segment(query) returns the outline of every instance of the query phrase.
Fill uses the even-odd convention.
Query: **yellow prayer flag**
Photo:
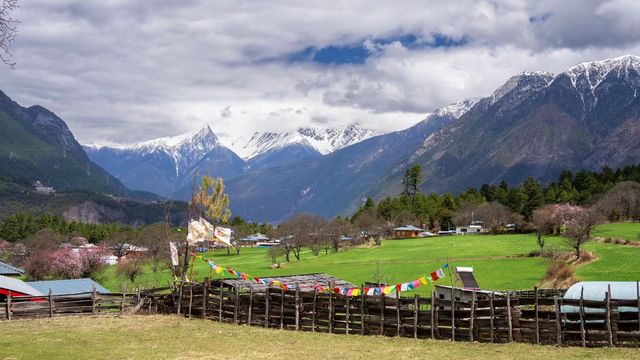
[[[353,296],[358,296],[360,293],[360,289],[358,288],[354,289],[353,288],[352,295]]]
[[[423,285],[427,285],[428,283],[427,279],[425,278],[427,277],[421,277],[420,279],[419,277],[419,282]]]

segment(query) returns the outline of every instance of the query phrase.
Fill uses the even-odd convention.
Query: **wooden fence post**
[[[250,288],[249,301],[248,315],[247,324],[251,326],[252,318],[253,298],[253,286],[254,285],[250,284]]]
[[[271,304],[270,303],[270,299],[271,295],[270,286],[268,285],[266,290],[265,305],[265,328],[269,328],[270,318],[270,308]]]
[[[281,293],[280,320],[280,329],[283,329],[284,323],[284,310],[285,294],[284,289],[285,288],[281,287]]]
[[[10,291],[8,291],[6,305],[5,303],[6,311],[6,318],[7,320],[11,320],[12,316],[11,315],[11,308],[12,292]]]
[[[193,295],[193,283],[191,282],[189,282],[189,297],[188,314],[188,318],[191,319],[192,313]]]
[[[508,331],[509,343],[513,342],[513,324],[512,320],[511,301],[511,292],[507,290],[507,307],[508,327]]]
[[[351,296],[347,295],[346,298],[346,326],[345,333],[348,334],[349,334],[350,316],[350,300]]]
[[[397,288],[396,291],[396,313],[397,333],[398,338],[401,334],[401,325],[402,327],[401,320],[401,309],[400,296],[400,292]]]
[[[92,288],[92,296],[91,294],[92,302],[92,312],[91,310],[92,315],[95,315],[96,313],[96,289],[95,284]]]
[[[205,280],[203,283],[202,305],[202,319],[206,319],[207,311],[207,301],[208,293],[207,295],[208,289],[208,281]]]
[[[218,317],[220,322],[224,321],[223,320],[223,300],[224,296],[223,289],[223,281],[221,278],[220,282],[219,301],[219,306],[218,313],[219,311]]]
[[[380,312],[381,310],[380,319],[380,335],[384,335],[384,331],[385,305],[385,296],[382,292],[380,301],[381,303]]]
[[[489,299],[490,305],[490,343],[494,343],[495,316],[494,295],[496,293],[492,292],[491,291]]]
[[[300,291],[299,284],[296,284],[295,303],[295,329],[296,331],[300,330]]]
[[[419,298],[417,294],[414,294],[414,339],[418,339],[418,325],[419,307]]]
[[[540,344],[540,338],[539,317],[539,307],[538,294],[538,290],[537,286],[535,287],[534,288],[534,297],[535,317],[535,338],[536,344]]]
[[[124,307],[126,295],[127,288],[126,283],[122,288],[122,297],[120,311],[121,315],[124,311]]]
[[[365,298],[366,294],[364,292],[364,284],[361,284],[360,303],[360,307],[361,327],[361,335],[365,335],[365,307],[366,303]],[[639,296],[639,300],[640,302],[640,298]]]
[[[561,316],[559,300],[557,296],[554,296],[555,315],[556,319],[556,327],[557,343],[558,345],[562,345],[562,331]]]
[[[48,293],[49,307],[49,317],[52,318],[53,316],[53,308],[54,310],[53,301],[52,291],[50,288]]]
[[[431,310],[430,308],[431,314],[430,325],[431,335],[431,339],[435,339],[435,332],[436,318],[437,314],[436,313],[435,298],[436,294],[435,290],[433,290],[431,296]]]
[[[238,311],[239,303],[240,285],[238,285],[238,286],[233,289],[235,289],[234,293],[235,297],[234,302],[234,322],[236,325],[239,324],[239,318]]]
[[[451,299],[451,341],[455,341],[455,302],[453,285],[452,284],[450,293]]]
[[[476,301],[476,294],[475,290],[473,291],[472,292],[472,299],[470,312],[469,325],[469,332],[470,342],[474,342],[474,328]]]
[[[184,281],[181,281],[180,285],[178,301],[177,310],[177,315],[179,315],[181,314],[181,310],[183,295],[183,291]]]
[[[318,289],[314,287],[313,303],[312,308],[312,332],[315,332],[316,328],[316,319],[317,301]]]
[[[586,347],[585,321],[584,302],[584,287],[581,288],[580,300],[579,309],[580,327],[581,337],[582,347]]]
[[[606,298],[605,296],[606,304],[606,323],[608,338],[608,342],[610,347],[614,347],[613,338],[613,334],[611,320],[611,288],[609,284],[608,286],[608,290],[606,293]]]
[[[330,284],[329,303],[329,312],[328,316],[329,320],[329,333],[332,333],[333,327],[333,300],[334,288],[332,284]]]
[[[640,332],[640,281],[638,281],[636,282],[637,298],[637,302],[638,320],[638,329]]]

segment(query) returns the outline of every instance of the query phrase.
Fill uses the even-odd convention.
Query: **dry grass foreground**
[[[627,359],[638,358],[638,349],[606,349],[563,348],[520,344],[475,344],[372,336],[326,334],[285,331],[233,325],[195,319],[190,320],[174,316],[126,316],[122,317],[77,317],[30,320],[0,321],[0,358],[9,359],[273,359],[328,359],[332,358],[359,359],[510,359]]]

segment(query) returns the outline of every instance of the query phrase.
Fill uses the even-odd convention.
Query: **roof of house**
[[[580,299],[582,292],[584,300],[589,300],[604,301],[610,286],[611,292],[611,298],[615,299],[636,300],[638,293],[638,283],[634,281],[585,281],[579,282],[571,286],[565,293],[563,298],[568,299]],[[562,311],[569,312],[576,312],[580,309],[576,306],[562,305]],[[617,309],[621,312],[635,312],[639,310],[635,307],[626,307],[622,306]],[[586,312],[604,312],[604,309],[588,308],[585,309]]]
[[[21,269],[5,263],[4,262],[0,262],[0,275],[19,275],[17,276],[24,274],[25,270]]]
[[[0,289],[4,289],[13,292],[17,292],[22,294],[31,295],[44,295],[42,293],[22,280],[0,275]]]
[[[410,225],[405,225],[401,227],[394,228],[394,231],[424,231],[424,229]]]
[[[346,281],[324,273],[312,273],[314,274],[293,275],[289,276],[267,277],[261,277],[261,279],[272,281],[274,280],[279,281],[284,284],[289,288],[293,289],[298,285],[301,291],[313,291],[316,285],[342,287],[354,287],[356,286]],[[266,292],[267,285],[257,283],[251,280],[233,279],[225,279],[222,283],[235,287],[249,289],[251,286],[255,292],[262,293]]]
[[[462,284],[462,287],[466,289],[480,289],[480,288],[474,275],[472,267],[456,267],[456,273]]]
[[[55,280],[26,282],[31,286],[44,294],[48,293],[50,288],[53,295],[61,295],[70,294],[87,293],[92,292],[95,286],[96,291],[102,293],[109,293],[111,292],[90,278],[83,278],[81,279]]]

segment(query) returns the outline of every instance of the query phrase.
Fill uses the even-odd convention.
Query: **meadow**
[[[0,328],[0,358],[5,359],[126,359],[322,359],[326,358],[371,359],[391,358],[408,359],[440,358],[445,359],[527,359],[536,358],[548,360],[559,359],[629,359],[637,357],[638,349],[610,348],[568,348],[522,344],[491,344],[469,343],[432,340],[302,332],[294,333],[290,331],[241,326],[197,319],[188,319],[175,316],[160,315],[154,316],[91,317],[71,317],[4,322]]]
[[[440,267],[447,262],[452,266],[472,266],[481,287],[487,289],[530,289],[543,279],[550,259],[530,255],[538,250],[534,234],[509,234],[505,235],[481,235],[447,236],[416,239],[384,240],[379,247],[361,246],[334,253],[315,256],[308,250],[302,250],[300,261],[293,258],[288,263],[282,260],[280,268],[273,268],[265,248],[242,248],[240,256],[233,253],[229,255],[224,250],[213,253],[214,262],[258,277],[324,272],[359,285],[363,282],[375,280],[375,273],[379,274],[383,282],[394,284],[415,279]],[[586,250],[594,252],[598,258],[593,262],[579,266],[575,274],[579,280],[640,280],[640,270],[636,262],[640,255],[640,248],[594,242],[585,245]],[[105,271],[98,280],[109,289],[117,291],[124,282],[130,289],[136,286],[164,286],[172,280],[171,272],[166,267],[154,274],[147,266],[143,275],[137,278],[135,284],[115,275],[115,268],[111,267]],[[594,231],[594,236],[633,237],[640,233],[640,223],[604,224]],[[201,281],[209,276],[209,264],[196,258],[193,280]],[[546,237],[548,250],[569,251],[566,241],[560,237]],[[429,286],[418,289],[418,294],[428,294],[432,290]],[[448,285],[450,280],[445,278],[439,282]],[[212,254],[201,254],[208,259]]]

